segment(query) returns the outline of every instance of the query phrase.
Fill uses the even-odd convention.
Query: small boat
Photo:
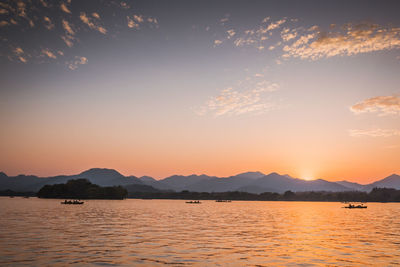
[[[216,202],[231,202],[231,200],[216,200]]]
[[[349,205],[342,208],[346,208],[351,209],[357,208],[358,209],[363,208],[367,208],[367,206],[362,205],[364,204],[358,205],[349,204]]]
[[[201,202],[197,200],[195,201],[186,201],[187,204],[201,204]]]
[[[62,204],[66,204],[75,205],[84,204],[84,203],[83,201],[73,200],[66,200],[60,203]]]

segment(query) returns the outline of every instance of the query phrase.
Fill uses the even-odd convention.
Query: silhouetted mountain
[[[86,179],[95,184],[102,186],[108,186],[121,185],[123,186],[133,184],[142,184],[139,178],[133,177],[126,177],[122,175],[116,171],[111,169],[101,169],[95,168],[83,172],[77,175],[62,175],[53,177],[41,178],[34,176],[19,175],[15,177],[0,176],[0,190],[6,190],[8,189],[21,192],[28,191],[37,191],[45,185],[51,185],[65,183],[69,180],[74,179]]]
[[[344,181],[340,181],[336,182],[336,183],[344,186],[353,190],[360,191],[368,191],[366,187],[366,185],[364,185],[352,182]]]
[[[235,176],[235,177],[251,179],[257,179],[262,177],[266,175],[260,172],[244,172],[246,173],[242,173]]]
[[[379,188],[389,188],[400,189],[400,176],[396,174],[393,174],[381,180],[375,182],[366,186],[371,190],[376,187]]]
[[[128,191],[124,187],[120,186],[101,187],[101,186],[92,183],[86,179],[73,179],[66,182],[68,183],[62,184],[46,185],[41,188],[37,194],[38,197],[43,198],[52,198],[75,199],[124,199],[128,195]]]
[[[328,191],[337,192],[353,190],[362,191],[370,191],[375,187],[383,187],[400,189],[400,176],[395,174],[370,184],[364,185],[345,181],[335,182],[331,182],[321,179],[310,181],[294,178],[288,175],[281,175],[277,173],[272,173],[265,175],[259,172],[249,172],[243,173],[233,176],[222,178],[204,175],[192,175],[186,176],[178,175],[174,175],[161,180],[156,180],[152,177],[144,176],[140,178],[133,176],[124,176],[115,170],[111,169],[106,169],[94,168],[75,175],[62,175],[53,177],[41,178],[35,176],[19,175],[15,177],[9,177],[4,173],[0,172],[0,190],[11,190],[19,192],[37,191],[45,185],[49,185],[65,183],[69,180],[74,179],[87,179],[92,183],[101,186],[112,186],[121,185],[127,188],[131,192],[134,190],[145,190],[142,192],[153,192],[152,190],[170,191],[172,190],[178,192],[185,190],[196,192],[218,192],[239,191],[251,193],[273,192],[282,193],[289,190],[294,192],[313,191]]]
[[[159,189],[165,190],[166,189],[173,190],[177,191],[188,190],[188,188],[197,183],[202,181],[212,179],[212,177],[205,175],[192,175],[188,176],[174,175],[158,181],[154,186]]]
[[[143,176],[139,178],[143,183],[150,182],[157,182],[157,180],[149,176]]]
[[[288,190],[296,192],[305,191],[348,191],[349,188],[335,183],[326,181],[321,179],[309,181],[307,181],[300,179],[292,178],[286,175],[280,175],[276,173],[272,173],[256,180],[250,185],[257,186],[261,188],[267,188],[273,191],[269,192],[275,192],[280,193],[284,192]]]
[[[151,186],[142,184],[131,184],[133,185],[129,185],[125,186],[125,187],[129,193],[136,192],[153,192],[151,193],[158,192],[162,192],[162,191],[155,188]]]
[[[0,175],[0,188],[1,190],[5,190],[9,189],[10,190],[23,192],[30,191],[36,191],[40,189],[41,187],[40,182],[41,184],[40,178],[37,177],[32,175],[28,176],[24,175],[20,175],[13,177],[8,177],[8,176],[3,173],[4,175]]]
[[[94,168],[89,170],[88,170],[81,173],[81,174],[77,175],[77,178],[85,178],[89,180],[91,182],[97,184],[101,186],[126,185],[135,184],[142,184],[142,181],[138,178],[134,176],[132,176],[126,177],[121,174],[115,170],[111,169],[104,169]]]

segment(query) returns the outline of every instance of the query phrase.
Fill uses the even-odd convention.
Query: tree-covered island
[[[123,199],[127,197],[128,193],[126,189],[122,186],[118,186],[102,187],[98,185],[92,183],[86,179],[75,179],[69,180],[66,184],[62,184],[46,185],[41,188],[37,194],[38,198],[49,198],[72,199]]]

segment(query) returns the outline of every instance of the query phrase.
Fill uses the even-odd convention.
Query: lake
[[[186,204],[184,200],[87,200],[84,205],[61,205],[59,200],[14,197],[16,198],[0,197],[0,266],[8,265],[19,266],[53,266],[70,264],[83,265],[153,266],[160,265],[228,266],[313,265],[400,265],[400,203],[368,203],[368,209],[344,209],[342,203],[236,201],[229,203],[218,203],[214,201],[202,201],[202,204]]]

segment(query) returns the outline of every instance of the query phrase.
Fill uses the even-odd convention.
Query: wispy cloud
[[[363,53],[400,48],[400,28],[390,27],[384,27],[374,24],[347,24],[337,31],[325,32],[321,32],[317,26],[311,27],[290,45],[286,45],[283,49],[284,53],[282,58],[287,58],[292,57],[296,58],[316,60],[322,58],[327,58],[335,56],[349,56]],[[288,38],[284,36],[283,38]]]
[[[129,28],[138,29],[140,29],[140,27],[142,24],[146,24],[153,28],[157,28],[159,27],[157,19],[152,17],[146,17],[143,15],[135,14],[130,17],[131,16],[127,16],[127,24]]]
[[[226,24],[229,20],[230,14],[226,14],[221,20],[220,18],[220,23],[221,25],[225,25],[225,22]]]
[[[61,55],[65,56],[64,62],[68,68],[75,69],[79,65],[85,64],[86,60],[78,60],[74,57],[76,53],[74,46],[77,42],[85,42],[86,38],[81,35],[89,30],[97,31],[103,34],[110,34],[110,38],[117,38],[118,33],[122,32],[121,24],[126,16],[133,13],[133,9],[127,3],[118,1],[108,1],[94,0],[93,7],[98,9],[87,12],[87,7],[80,1],[75,1],[72,9],[71,0],[54,1],[44,0],[29,1],[25,0],[5,1],[0,1],[0,28],[9,27],[14,33],[2,37],[4,51],[0,55],[12,62],[33,63],[43,63],[43,57],[60,60]],[[143,14],[134,14],[131,19],[136,23],[153,29],[159,27],[158,19],[154,17]],[[114,15],[112,19],[104,20],[100,11],[106,9]],[[37,38],[27,45],[25,44],[26,36],[40,36],[45,38]],[[15,47],[23,47],[25,51],[16,53]],[[66,50],[60,39],[70,49]],[[43,28],[48,30],[43,37]],[[50,42],[52,46],[50,51],[47,47]],[[128,27],[132,27],[132,23],[128,21]],[[54,46],[61,44],[60,48]],[[58,13],[60,16],[53,15]],[[59,30],[54,30],[59,27]]]
[[[228,37],[228,39],[232,38],[236,33],[235,30],[231,29],[227,31]]]
[[[69,22],[63,19],[62,22],[62,24],[64,29],[67,33],[67,34],[71,35],[75,35],[75,33],[71,26]]]
[[[139,23],[135,22],[133,19],[128,16],[127,17],[127,24],[129,28],[139,29],[140,27]]]
[[[231,28],[227,28],[225,36],[214,40],[214,45],[218,45],[226,41],[232,41],[235,47],[253,46],[259,50],[263,50],[266,46],[265,42],[269,39],[273,31],[281,27],[287,21],[286,18],[281,19],[274,21],[270,21],[270,17],[265,17],[258,26],[248,29],[242,31],[238,31]],[[224,22],[228,21],[228,18],[224,18]],[[222,27],[226,24],[222,23]]]
[[[121,7],[125,9],[129,9],[130,7],[130,5],[129,5],[125,2],[122,1],[120,4]]]
[[[214,46],[218,46],[218,45],[222,44],[223,41],[221,40],[214,40]]]
[[[286,28],[281,31],[281,37],[283,41],[287,42],[295,38],[296,38],[297,34],[298,34],[296,29],[292,29],[292,30],[288,28]]]
[[[64,12],[70,14],[71,14],[71,11],[70,10],[65,3],[61,3],[60,5],[60,9]]]
[[[383,137],[400,136],[400,130],[392,129],[382,129],[378,128],[376,129],[367,129],[369,130],[355,129],[349,130],[349,135],[353,137],[360,137],[364,136],[373,137]]]
[[[381,115],[397,114],[400,115],[400,96],[396,95],[391,96],[379,96],[370,98],[362,101],[350,107],[351,111],[357,114],[368,112],[374,113],[378,113]]]
[[[82,22],[88,26],[90,27],[88,28],[94,29],[98,31],[103,34],[106,34],[107,32],[107,30],[103,27],[99,25],[98,26],[98,22],[94,21],[94,19],[89,18],[84,11],[80,13],[80,18]],[[95,14],[98,16],[94,16],[95,18],[99,17],[97,13]],[[98,18],[97,20],[99,20]]]
[[[85,57],[80,56],[76,56],[75,59],[75,60],[67,62],[68,68],[72,70],[73,70],[77,69],[79,65],[83,65],[88,63],[88,59]]]
[[[7,21],[0,21],[0,27],[3,27],[9,25],[9,22]]]
[[[44,17],[43,19],[45,23],[44,24],[47,29],[50,30],[54,29],[55,27],[54,23],[52,23],[51,19],[49,17],[45,16]]]
[[[231,115],[238,115],[250,113],[253,114],[261,114],[278,107],[275,103],[271,102],[266,95],[267,92],[272,92],[278,90],[279,86],[275,83],[263,80],[261,75],[257,74],[252,77],[249,77],[243,81],[239,81],[236,86],[227,88],[220,91],[218,95],[212,97],[202,106],[195,111],[199,115],[204,115],[208,113],[214,114],[214,116]]]
[[[68,47],[72,47],[73,46],[73,42],[75,39],[74,34],[75,36],[75,32],[72,28],[69,22],[63,19],[62,22],[63,27],[66,33],[65,35],[61,36],[62,40],[65,42]]]
[[[13,48],[14,59],[16,59],[23,63],[27,63],[28,62],[27,57],[29,57],[21,47],[17,47]]]
[[[42,52],[42,54],[50,58],[55,59],[58,57],[52,52],[48,49],[43,49]]]

